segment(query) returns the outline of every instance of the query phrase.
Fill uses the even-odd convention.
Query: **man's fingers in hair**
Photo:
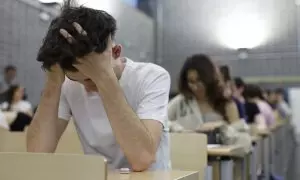
[[[76,22],[73,22],[73,25],[77,32],[82,35],[86,36],[87,34],[87,33],[81,26],[81,25]]]
[[[73,43],[74,39],[71,34],[67,33],[69,32],[64,29],[60,29],[60,33],[71,45]]]

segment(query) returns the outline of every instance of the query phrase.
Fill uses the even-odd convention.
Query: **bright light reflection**
[[[82,5],[83,5],[87,7],[96,9],[101,10],[103,10],[109,13],[113,13],[114,12],[115,2],[116,1],[108,0],[79,0],[76,2],[80,2],[77,4]]]
[[[254,14],[248,14],[244,12],[235,12],[220,21],[218,28],[218,35],[220,40],[223,45],[233,49],[246,48],[250,49],[256,47],[260,45],[266,41],[266,29],[264,21],[258,16]]]

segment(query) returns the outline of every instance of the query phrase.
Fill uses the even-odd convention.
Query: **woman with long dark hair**
[[[10,125],[10,130],[13,131],[23,131],[27,125],[29,125],[31,121],[32,117],[32,106],[29,101],[24,100],[24,89],[22,86],[18,85],[12,85],[8,90],[6,93],[6,101],[0,106],[3,111],[17,112],[17,115],[15,119]]]
[[[22,112],[32,116],[32,107],[30,102],[23,100],[24,98],[24,88],[19,85],[13,85],[7,90],[6,101],[0,106],[2,106],[2,110],[7,111],[11,111]]]
[[[225,87],[218,67],[211,61],[209,57],[203,54],[197,54],[187,58],[181,70],[179,80],[179,90],[180,94],[175,97],[169,104],[169,109],[168,109],[171,131],[181,131],[183,130],[198,131],[205,122],[222,122],[223,124],[220,130],[221,132],[221,142],[225,144],[241,144],[248,150],[250,149],[251,143],[250,135],[246,132],[240,132],[231,126],[236,122],[240,122],[238,111],[236,105],[229,96],[228,98],[224,93]]]

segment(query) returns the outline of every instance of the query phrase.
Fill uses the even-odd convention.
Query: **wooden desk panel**
[[[121,174],[118,172],[110,172],[109,171],[107,180],[204,180],[204,176],[203,175],[199,177],[199,173],[198,172],[188,171],[179,171],[171,170],[173,171],[168,171],[162,172],[159,171],[135,173],[125,174]]]
[[[97,180],[105,180],[107,175],[107,170],[106,161],[100,156],[69,155],[46,154],[32,153],[0,153],[0,179],[7,180]]]
[[[241,156],[241,155],[243,151],[243,147],[234,145],[229,146],[225,145],[220,145],[222,146],[218,147],[207,148],[208,155],[211,156],[225,156],[236,157]]]

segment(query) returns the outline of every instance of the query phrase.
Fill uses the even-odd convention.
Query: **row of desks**
[[[176,168],[182,170],[193,170],[191,171],[182,171],[174,170],[166,172],[149,172],[139,173],[121,174],[118,172],[114,172],[108,171],[107,178],[112,180],[117,179],[133,179],[131,180],[140,179],[150,180],[159,179],[165,179],[169,180],[176,179],[194,180],[195,178],[199,180],[226,180],[239,179],[244,180],[248,179],[255,180],[257,179],[257,173],[260,168],[264,174],[270,174],[274,168],[269,165],[273,162],[270,159],[274,158],[275,153],[270,155],[270,147],[272,147],[276,132],[282,128],[285,124],[283,123],[279,123],[270,129],[270,131],[263,131],[253,128],[253,134],[252,138],[253,144],[253,151],[249,154],[245,154],[241,156],[242,147],[236,146],[214,146],[210,145],[200,146],[197,148],[206,149],[204,156],[199,156],[201,161],[207,166],[206,171],[202,171],[199,169],[187,168]],[[72,151],[80,146],[81,143],[75,142],[76,146],[73,142]],[[66,140],[62,139],[63,144],[71,141],[68,137]],[[208,157],[208,162],[202,158],[204,157]],[[0,136],[0,143],[4,140]],[[9,114],[10,120],[13,114]],[[179,164],[183,160],[179,158]],[[181,138],[179,143],[184,142]],[[266,175],[265,180],[269,179]],[[0,151],[3,150],[0,145]],[[1,175],[1,167],[0,169],[0,177]],[[172,148],[178,148],[177,146]],[[4,150],[7,151],[10,148]],[[67,151],[61,151],[65,153]],[[262,162],[258,162],[262,159]],[[82,153],[81,149],[80,153]],[[75,152],[79,153],[79,151]]]

